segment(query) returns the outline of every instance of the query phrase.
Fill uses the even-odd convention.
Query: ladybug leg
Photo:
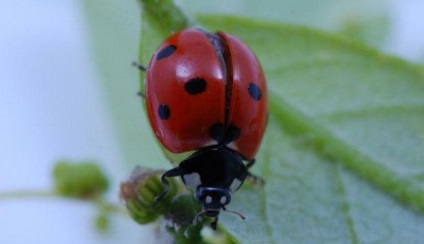
[[[133,60],[132,65],[137,68],[141,71],[146,72],[147,70],[147,68],[146,67],[141,65],[135,61],[134,62]]]
[[[256,185],[263,186],[265,183],[265,181],[260,177],[251,173],[252,172],[248,172],[247,178],[246,179]]]
[[[256,161],[256,159],[253,159],[247,162],[249,163],[246,164],[246,168],[248,169],[254,165]]]
[[[145,94],[143,92],[139,91],[138,93],[137,91],[137,95],[143,98],[144,100],[145,98]]]
[[[261,186],[265,184],[265,181],[260,177],[254,174],[252,174],[249,170],[247,173],[247,180],[248,180],[254,184],[257,185]],[[256,161],[257,160],[253,159],[247,162],[246,167],[248,169],[252,167],[255,163]]]
[[[147,68],[145,66],[141,65],[135,61],[134,62],[133,60],[132,65],[138,69],[143,72],[146,72],[147,70]],[[143,98],[144,100],[145,98],[145,94],[142,92],[140,91],[136,94],[139,96]]]
[[[215,217],[215,219],[211,224],[211,228],[214,230],[216,230],[218,222],[218,217],[219,216]]]
[[[181,171],[179,167],[176,167],[165,172],[161,177],[161,179],[162,183],[165,187],[164,191],[159,195],[156,197],[152,205],[151,204],[151,208],[155,207],[166,195],[170,190],[170,184],[168,180],[165,178],[170,177],[174,177],[179,176],[181,175]]]

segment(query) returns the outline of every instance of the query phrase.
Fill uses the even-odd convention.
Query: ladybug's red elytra
[[[242,184],[247,176],[252,176],[248,170],[253,164],[266,127],[268,108],[267,93],[265,76],[257,59],[250,49],[238,39],[231,35],[223,32],[210,33],[197,29],[186,29],[170,36],[157,50],[153,56],[146,71],[145,96],[149,120],[155,135],[167,150],[173,153],[194,152],[191,156],[180,162],[178,166],[165,172],[161,179],[166,188],[164,192],[156,198],[154,205],[160,201],[169,190],[168,177],[180,176],[187,187],[195,192],[195,198],[202,206],[202,210],[194,220],[203,215],[216,218],[211,227],[216,228],[220,210],[228,211],[225,206],[231,202],[231,196]]]

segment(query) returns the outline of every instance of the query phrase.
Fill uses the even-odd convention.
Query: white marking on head
[[[229,188],[231,192],[235,192],[240,186],[242,182],[236,178],[235,178],[231,184]]]
[[[203,144],[202,147],[208,147],[206,146],[216,145],[217,142],[214,140],[209,140],[209,141]]]
[[[238,147],[236,143],[233,141],[232,142],[226,145],[228,147],[236,151],[238,151]]]
[[[222,196],[220,200],[221,205],[222,204],[225,204],[227,200],[228,199],[224,196]]]
[[[206,203],[208,204],[212,202],[212,197],[210,196],[206,196],[205,203]]]
[[[184,182],[187,187],[192,190],[194,190],[201,184],[200,175],[198,173],[194,172],[190,174],[187,174],[183,175]]]

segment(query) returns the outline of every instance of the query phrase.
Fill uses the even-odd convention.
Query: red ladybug
[[[149,120],[156,136],[166,149],[173,153],[194,152],[176,167],[165,172],[161,179],[167,190],[157,197],[154,205],[162,199],[169,190],[168,177],[180,176],[187,187],[194,191],[196,200],[202,205],[202,210],[194,220],[203,215],[216,218],[211,227],[216,228],[220,210],[228,211],[225,206],[230,203],[232,194],[241,186],[247,176],[251,176],[248,168],[253,165],[255,156],[259,148],[266,126],[268,106],[265,76],[259,63],[252,51],[243,43],[232,35],[223,32],[209,33],[199,29],[186,29],[171,36],[157,49],[148,66],[145,83],[145,95]]]

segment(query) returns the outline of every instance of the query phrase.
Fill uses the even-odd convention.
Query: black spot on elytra
[[[160,104],[158,108],[158,114],[161,120],[165,120],[169,118],[170,116],[171,111],[170,110],[169,106],[165,104]]]
[[[248,90],[249,94],[254,100],[259,101],[261,99],[262,95],[260,88],[255,84],[254,83],[250,83],[248,87]]]
[[[240,137],[241,133],[241,131],[237,126],[230,124],[228,127],[227,132],[227,136],[226,140],[227,142],[225,143],[229,143],[236,140]]]
[[[156,59],[157,61],[162,59],[168,57],[174,53],[177,48],[175,45],[170,45],[166,47],[159,51],[157,55],[156,54]]]
[[[207,82],[202,78],[196,78],[189,80],[185,85],[185,89],[188,94],[193,95],[199,94],[205,91],[207,86]]]
[[[224,136],[224,127],[223,123],[215,123],[210,127],[209,132],[210,137],[214,139],[215,141],[220,142],[223,140]]]

